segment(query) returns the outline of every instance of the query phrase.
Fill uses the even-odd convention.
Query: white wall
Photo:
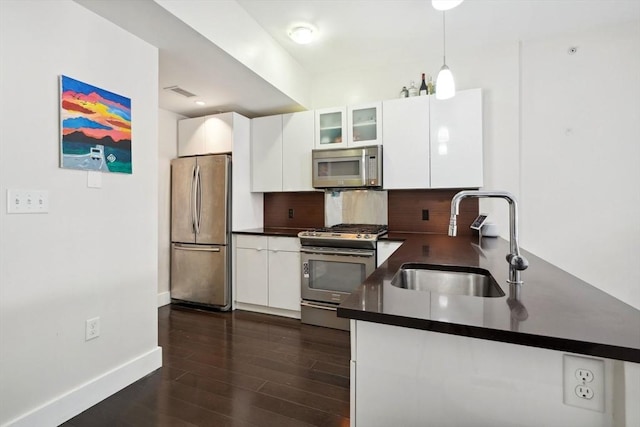
[[[159,109],[158,126],[158,153],[159,157],[158,168],[158,307],[170,303],[170,238],[171,196],[171,160],[177,158],[177,121],[186,117],[166,110]]]
[[[4,1],[0,1],[0,156],[0,384],[0,425],[56,425],[160,366],[161,356],[157,342],[158,218],[158,166],[157,49],[123,31],[71,1]],[[102,189],[87,188],[87,172],[59,168],[59,98],[58,77],[61,73],[132,99],[132,144],[133,174],[102,174]],[[5,191],[15,188],[49,190],[50,213],[33,215],[7,215]],[[101,318],[101,336],[85,343],[85,320],[97,316]]]
[[[503,189],[513,192],[520,200],[521,226],[521,245],[528,250],[633,306],[640,308],[640,264],[632,260],[640,251],[640,192],[637,187],[640,180],[640,147],[637,142],[640,135],[640,55],[640,22],[628,25],[536,41],[492,46],[466,51],[460,48],[447,53],[447,62],[455,76],[458,89],[483,88],[485,189]],[[384,68],[350,69],[317,77],[314,81],[313,108],[350,104],[397,97],[401,87],[424,72],[435,75],[440,66],[440,57],[423,55],[412,60],[392,61]],[[502,200],[483,201],[481,206],[500,227],[501,236],[508,236],[508,218],[506,205]],[[577,55],[567,55],[568,46],[579,46]],[[612,79],[606,79],[611,70]]]
[[[523,207],[522,238],[527,249],[637,308],[640,308],[640,264],[638,260],[640,247],[640,22],[635,24],[546,40],[523,43],[522,55],[522,201]],[[570,46],[579,47],[574,55],[567,54]]]

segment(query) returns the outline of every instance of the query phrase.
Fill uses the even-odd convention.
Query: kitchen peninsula
[[[640,381],[640,311],[622,302],[535,256],[525,252],[531,266],[522,273],[523,284],[518,296],[508,282],[508,265],[504,257],[509,251],[509,243],[499,238],[455,237],[428,234],[390,233],[387,238],[404,241],[401,247],[364,282],[338,309],[338,316],[352,319],[352,425],[380,426],[387,425],[482,425],[503,426],[566,425],[601,426],[616,425],[635,410],[624,389]],[[506,294],[502,297],[484,298],[442,294],[397,288],[390,283],[401,265],[408,262],[476,267],[488,270]],[[565,353],[605,359],[604,411],[598,412],[563,404],[563,357]]]

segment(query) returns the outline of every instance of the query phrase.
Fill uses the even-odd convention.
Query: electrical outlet
[[[294,209],[290,208],[288,210],[288,218],[292,219],[293,217],[294,219]]]
[[[91,319],[86,320],[85,341],[97,338],[100,334],[100,317],[96,317]]]
[[[588,383],[593,381],[594,377],[593,373],[590,370],[586,369],[577,369],[575,373],[577,379],[582,382],[584,383]]]
[[[594,395],[594,394],[593,390],[589,387],[585,385],[579,385],[575,388],[575,392],[578,397],[582,399],[586,399],[588,400],[593,399]]]
[[[422,212],[422,220],[424,220],[428,221],[429,219],[429,210],[427,209],[423,209]]]
[[[563,400],[564,404],[600,412],[604,412],[605,408],[605,392],[604,361],[600,359],[596,359],[564,354],[563,357]]]

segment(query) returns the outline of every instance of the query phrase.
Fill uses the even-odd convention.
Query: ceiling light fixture
[[[200,106],[204,106],[206,103],[204,101],[198,100],[196,101],[194,101],[194,103]]]
[[[308,44],[312,42],[315,38],[316,34],[316,30],[309,25],[305,24],[303,25],[299,25],[289,30],[288,34],[291,39],[295,42],[299,44]]]
[[[443,11],[452,9],[459,5],[464,1],[462,0],[432,0],[432,5],[436,10]]]
[[[438,74],[436,81],[436,98],[442,100],[452,98],[455,94],[455,84],[453,76],[449,68],[446,64],[446,46],[445,23],[445,13],[443,10],[443,65]]]

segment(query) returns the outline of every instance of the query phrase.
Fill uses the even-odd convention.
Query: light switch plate
[[[7,190],[7,213],[14,214],[45,213],[49,212],[49,192],[45,190]]]

